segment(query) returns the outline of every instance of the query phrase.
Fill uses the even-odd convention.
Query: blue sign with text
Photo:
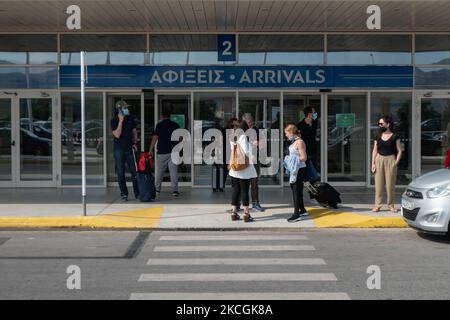
[[[413,68],[408,66],[89,66],[87,87],[92,88],[318,88],[413,88]],[[75,88],[80,86],[80,66],[60,66],[60,87],[67,88]]]
[[[232,61],[232,62],[236,61],[236,35],[232,34],[227,34],[223,35],[219,35],[217,36],[218,46],[217,53],[218,51],[218,61]]]

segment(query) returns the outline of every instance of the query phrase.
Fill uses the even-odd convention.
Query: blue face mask
[[[130,113],[129,114],[129,109],[125,108],[122,109],[122,113],[124,116],[128,116]]]
[[[315,112],[314,114],[313,112],[312,118],[313,120],[317,120],[318,116],[317,112]]]

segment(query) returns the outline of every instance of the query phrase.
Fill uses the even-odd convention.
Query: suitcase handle
[[[132,152],[134,160],[135,168],[137,174],[139,172],[138,169],[136,157],[134,148],[130,149],[132,150]]]

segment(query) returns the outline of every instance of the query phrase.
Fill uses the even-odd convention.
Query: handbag
[[[248,156],[244,153],[241,147],[236,143],[237,144],[234,144],[231,156],[230,162],[230,166],[232,170],[237,171],[241,171],[245,169],[249,166],[249,160]]]

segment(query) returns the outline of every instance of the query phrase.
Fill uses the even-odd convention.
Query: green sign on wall
[[[184,114],[172,114],[170,117],[170,119],[178,124],[180,128],[185,128],[185,118]]]
[[[345,128],[350,127],[354,128],[355,126],[355,114],[353,113],[350,113],[346,114],[336,114],[336,127],[341,128]]]

